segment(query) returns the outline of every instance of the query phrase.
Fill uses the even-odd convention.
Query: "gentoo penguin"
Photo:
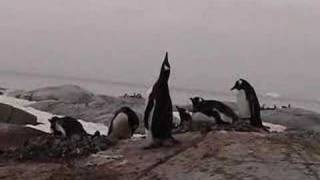
[[[230,107],[219,101],[213,100],[206,100],[200,97],[189,98],[192,102],[193,106],[193,112],[195,113],[199,112],[205,114],[206,116],[213,117],[216,121],[217,124],[230,124],[224,121],[231,119],[232,123],[233,123],[238,120],[238,116],[236,114]]]
[[[239,79],[231,89],[232,90],[236,90],[238,91],[237,98],[237,103],[239,110],[239,115],[241,119],[250,119],[250,124],[255,127],[261,128],[265,128],[264,127],[262,123],[260,111],[260,104],[257,96],[254,89],[249,83],[249,82],[243,79]]]
[[[147,102],[144,115],[144,123],[147,135],[147,140],[148,138],[150,144],[144,149],[152,148],[164,145],[172,145],[178,142],[173,138],[171,131],[173,127],[173,112],[172,103],[169,90],[168,82],[170,75],[170,65],[168,59],[168,53],[166,53],[161,69],[160,74],[157,81],[153,86],[151,91],[147,98],[146,102]]]
[[[179,131],[185,132],[191,130],[192,128],[192,113],[187,111],[185,108],[182,108],[178,106],[176,106],[177,109],[180,117],[180,121],[179,128],[178,126]]]
[[[126,139],[131,137],[136,129],[139,127],[139,119],[137,115],[131,108],[127,107],[123,107],[121,108],[115,112],[114,116],[111,121],[109,127],[108,133],[108,137],[109,137],[114,140],[122,139]]]
[[[54,135],[56,136],[60,136],[64,137],[69,138],[74,135],[80,135],[80,137],[87,135],[87,134],[80,122],[76,119],[71,117],[66,116],[64,117],[56,117],[56,116],[49,119],[50,124],[50,128]]]

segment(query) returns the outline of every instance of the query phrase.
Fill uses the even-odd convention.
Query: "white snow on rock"
[[[272,132],[283,132],[288,128],[282,125],[276,124],[265,122],[263,122],[263,125],[268,127],[270,128],[269,131]]]
[[[0,103],[2,103],[10,105],[14,107],[30,113],[36,116],[37,116],[37,122],[42,123],[38,125],[25,125],[28,127],[32,128],[48,133],[50,133],[50,123],[48,120],[52,118],[54,116],[61,116],[38,110],[28,106],[34,102],[21,99],[19,99],[7,96],[0,96]],[[99,123],[95,123],[83,121],[84,120],[79,120],[79,121],[82,125],[88,134],[93,134],[97,131],[98,131],[102,134],[107,135],[108,131],[108,127],[103,124]]]

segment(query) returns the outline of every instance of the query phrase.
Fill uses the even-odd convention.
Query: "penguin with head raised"
[[[146,102],[146,106],[144,116],[144,123],[147,135],[147,140],[148,138],[150,144],[145,148],[147,149],[157,147],[164,145],[172,145],[177,143],[177,140],[174,139],[172,135],[173,121],[173,110],[168,83],[170,75],[171,68],[168,59],[168,53],[166,53],[164,60],[162,64],[160,74],[157,80],[153,86],[151,91],[147,98]]]
[[[132,136],[135,131],[139,126],[139,119],[137,115],[131,108],[127,107],[122,107],[114,113],[114,116],[111,121],[109,125],[108,133],[108,137],[112,140],[128,139],[128,138],[132,137]]]
[[[56,117],[56,116],[49,119],[50,124],[50,128],[54,135],[54,136],[58,136],[66,138],[69,138],[74,135],[77,135],[81,137],[87,135],[87,134],[80,122],[76,119],[71,117],[66,116],[64,117]]]
[[[249,82],[243,79],[239,79],[231,89],[233,92],[233,90],[237,90],[238,91],[237,96],[237,103],[239,110],[239,115],[241,119],[250,119],[250,124],[255,127],[261,128],[265,128],[264,127],[262,123],[260,111],[260,104],[258,98],[254,89],[250,84]]]
[[[223,103],[219,101],[213,100],[206,100],[201,97],[194,97],[189,99],[192,101],[193,107],[193,113],[201,113],[209,117],[214,118],[217,124],[231,124],[226,121],[230,121],[233,123],[238,120],[238,116],[236,114],[230,107]]]

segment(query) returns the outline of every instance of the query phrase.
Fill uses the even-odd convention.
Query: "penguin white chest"
[[[181,123],[181,118],[179,112],[173,112],[173,123],[174,127],[176,127],[180,125]]]
[[[220,110],[215,109],[214,110],[218,112],[221,118],[224,122],[227,122],[232,123],[233,121],[233,119],[222,112],[218,111]]]
[[[156,104],[156,100],[153,100],[153,105],[149,114],[147,118],[148,124],[148,129],[145,129],[145,130],[147,137],[147,141],[152,142],[154,140],[152,131],[152,127],[154,112]]]
[[[246,94],[244,90],[239,90],[237,96],[237,102],[239,113],[239,117],[242,118],[249,118],[251,117],[251,113],[249,105],[250,105],[246,97]]]
[[[124,138],[129,138],[131,135],[131,128],[129,126],[128,116],[124,113],[119,113],[115,118],[113,121],[111,136],[115,138],[121,139]]]
[[[66,137],[66,132],[64,128],[58,123],[57,122],[55,126],[56,130],[57,131],[61,133],[63,137]]]
[[[192,113],[192,118],[193,122],[197,122],[210,123],[214,123],[216,121],[215,118],[207,116],[206,114],[199,112],[195,112],[197,113]]]

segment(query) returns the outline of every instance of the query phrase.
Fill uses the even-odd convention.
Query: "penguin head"
[[[248,83],[249,82],[243,79],[238,79],[240,80],[236,81],[235,85],[231,88],[231,91],[236,90],[246,90],[252,86]]]
[[[53,118],[49,119],[50,124],[50,128],[53,133],[56,128],[57,121],[60,119],[57,117],[51,117]]]
[[[201,105],[205,100],[201,97],[196,97],[198,96],[191,98],[190,97],[191,103],[192,101],[193,106]]]
[[[61,128],[61,120],[60,118],[55,116],[56,117],[51,117],[53,118],[49,119],[50,125],[50,129],[53,134],[58,136],[62,136],[65,135],[65,131],[64,133],[63,130]]]
[[[166,81],[166,83],[169,79],[171,67],[169,63],[168,57],[168,53],[167,51],[161,68],[160,76],[160,80]]]
[[[201,97],[194,97],[189,99],[191,100],[193,107],[193,112],[196,112],[200,110],[202,104],[203,104],[205,100]]]

